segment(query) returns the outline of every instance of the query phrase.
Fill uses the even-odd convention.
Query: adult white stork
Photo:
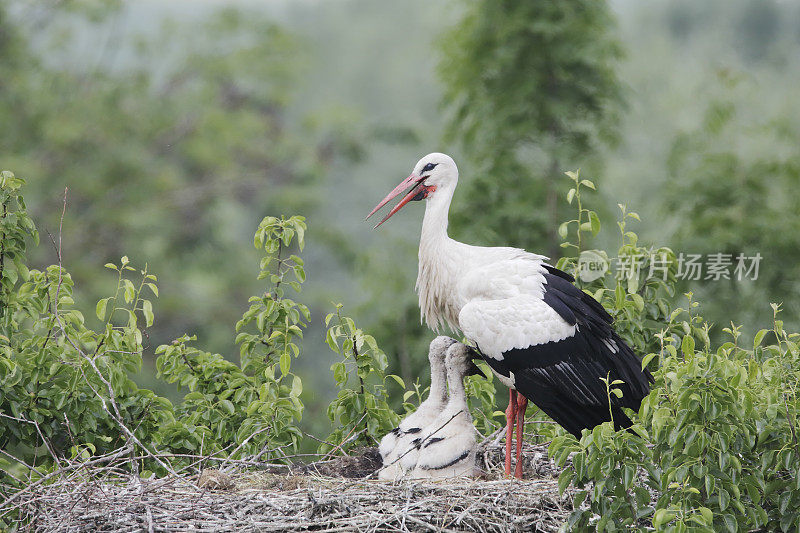
[[[569,432],[579,438],[583,428],[591,428],[611,418],[610,409],[617,428],[630,426],[631,421],[620,408],[627,407],[636,410],[648,392],[652,377],[629,347],[613,330],[611,317],[599,303],[574,285],[572,277],[546,263],[546,257],[515,248],[471,246],[451,239],[447,234],[449,208],[458,180],[458,169],[452,158],[438,152],[421,158],[411,175],[386,196],[369,214],[368,218],[392,199],[412,188],[375,227],[380,226],[410,201],[426,200],[419,250],[419,268],[416,286],[422,317],[430,328],[437,331],[444,325],[461,332],[476,345],[481,356],[510,391],[506,431],[506,474],[510,475],[512,438],[515,420],[518,416],[516,477],[522,477],[521,450],[525,407],[529,399]],[[612,404],[609,409],[606,387],[600,378],[622,379],[622,399],[611,394]]]

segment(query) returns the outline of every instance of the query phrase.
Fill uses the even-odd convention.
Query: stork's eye
[[[422,172],[427,172],[432,170],[438,165],[435,163],[428,163],[423,167]]]

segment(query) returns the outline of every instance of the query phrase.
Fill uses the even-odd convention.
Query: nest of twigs
[[[557,469],[547,457],[545,446],[526,446],[525,481],[502,479],[504,451],[499,443],[483,444],[478,457],[485,474],[479,479],[459,479],[435,482],[408,481],[392,483],[375,480],[374,472],[381,465],[374,449],[361,450],[358,454],[305,465],[269,465],[257,470],[239,465],[220,470],[208,468],[198,475],[142,480],[112,462],[67,470],[50,482],[28,487],[0,507],[0,512],[14,509],[31,530],[54,531],[323,531],[477,531],[482,532],[557,531],[571,510],[570,499],[558,496]]]

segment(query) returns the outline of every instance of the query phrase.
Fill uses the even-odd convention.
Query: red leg
[[[510,389],[509,403],[506,412],[506,438],[505,471],[505,476],[510,478],[511,472],[511,454],[513,434],[514,424],[516,415],[517,393],[515,389]]]
[[[522,469],[523,471],[522,449],[524,430],[524,419],[528,401],[527,398],[520,394],[517,404],[517,420],[516,443],[516,457],[515,476],[518,480],[523,478]]]

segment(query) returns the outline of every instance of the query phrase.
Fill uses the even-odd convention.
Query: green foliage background
[[[418,223],[413,207],[376,235],[358,217],[424,152],[438,148],[455,154],[462,170],[462,184],[453,206],[453,236],[477,244],[517,244],[553,255],[564,190],[561,171],[581,167],[585,176],[600,178],[607,205],[596,206],[600,214],[611,214],[623,202],[649,213],[641,230],[645,237],[669,243],[679,252],[761,252],[765,262],[758,282],[712,285],[705,315],[716,323],[766,321],[765,301],[783,301],[793,316],[797,286],[786,269],[794,257],[792,191],[797,178],[793,87],[798,70],[792,26],[798,11],[789,5],[741,0],[736,2],[656,3],[645,11],[632,2],[560,4],[539,12],[534,3],[405,3],[338,2],[312,7],[297,2],[268,10],[197,8],[180,24],[175,18],[183,5],[71,3],[26,12],[25,4],[5,1],[2,11],[2,115],[16,127],[0,131],[3,165],[29,180],[30,209],[45,234],[55,232],[64,186],[70,186],[68,215],[63,230],[66,263],[89,302],[108,292],[110,283],[94,275],[96,266],[126,254],[161,275],[161,318],[151,327],[145,366],[152,368],[154,346],[185,333],[196,334],[212,350],[234,357],[229,325],[243,312],[240,302],[258,289],[247,235],[264,215],[303,212],[317,229],[309,238],[324,245],[309,260],[309,304],[319,318],[330,301],[347,301],[388,351],[390,368],[409,382],[421,374],[428,334],[419,324],[412,291]],[[41,246],[32,252],[35,264],[53,263],[53,246]],[[546,84],[548,71],[558,73],[559,91]],[[787,231],[768,231],[775,218],[785,221]],[[703,281],[682,287],[705,296]],[[336,391],[321,384],[311,388],[327,395]],[[314,358],[326,357],[321,345]]]
[[[42,398],[43,419],[70,407],[42,394],[41,382],[73,387],[93,367],[80,352],[96,354],[98,369],[107,370],[123,410],[114,418],[99,401],[102,379],[89,378],[65,431],[59,419],[47,434],[66,454],[80,428],[90,428],[74,453],[99,453],[120,444],[119,423],[142,419],[143,446],[195,453],[208,440],[250,456],[275,448],[252,436],[268,420],[282,420],[273,445],[329,453],[341,445],[367,444],[424,394],[429,333],[420,323],[413,287],[421,207],[411,206],[375,233],[362,220],[368,209],[428,151],[445,151],[457,157],[462,181],[452,207],[452,236],[469,243],[518,245],[549,254],[567,268],[589,244],[609,257],[634,250],[665,252],[672,261],[681,253],[762,254],[759,279],[751,282],[698,280],[585,285],[615,313],[619,329],[654,366],[666,396],[687,384],[726,380],[736,375],[755,399],[744,415],[730,406],[734,388],[698,401],[718,402],[739,434],[748,436],[779,478],[758,478],[751,449],[734,452],[747,482],[723,481],[730,503],[682,470],[685,459],[666,450],[708,421],[685,419],[675,433],[661,434],[663,409],[681,410],[681,400],[655,395],[640,419],[646,435],[626,449],[604,429],[570,451],[619,454],[618,462],[657,461],[646,482],[668,493],[658,515],[643,502],[630,501],[630,520],[646,518],[665,528],[778,527],[798,495],[782,483],[791,477],[779,396],[757,395],[765,387],[785,393],[785,420],[796,420],[796,394],[769,365],[797,370],[793,331],[798,327],[800,127],[796,89],[800,72],[800,7],[772,0],[616,2],[377,2],[366,0],[242,4],[73,1],[42,5],[0,0],[0,166],[18,177],[5,176],[3,304],[29,310],[22,319],[3,315],[8,346],[36,357],[5,368],[8,387],[29,387],[4,413],[19,419],[32,398]],[[494,383],[476,379],[469,384],[477,425],[488,434],[498,422]],[[18,434],[3,437],[14,452],[41,458],[48,450],[30,444],[43,429],[22,421]],[[701,304],[703,320],[673,316],[687,291]],[[52,332],[67,330],[83,344],[55,343]],[[621,203],[619,219],[636,233],[608,231]],[[587,482],[600,475],[575,467],[573,483]],[[19,178],[26,178],[27,215],[18,200]],[[283,293],[303,283],[303,304]],[[543,424],[533,438],[549,440],[555,432]],[[615,507],[616,527],[627,527],[625,510]],[[573,184],[562,173],[581,168]],[[596,488],[590,507],[608,494]],[[98,274],[108,262],[118,275]],[[769,303],[783,302],[777,320]],[[300,258],[297,238],[310,245]],[[610,509],[589,507],[603,517]]]

